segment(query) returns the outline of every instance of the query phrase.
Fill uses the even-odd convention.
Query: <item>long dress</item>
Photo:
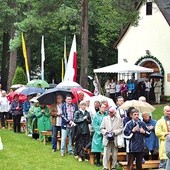
[[[92,125],[94,129],[94,133],[92,141],[92,146],[91,148],[92,152],[103,152],[104,147],[103,146],[103,136],[101,132],[100,131],[100,126],[104,117],[108,115],[108,113],[106,112],[103,114],[102,114],[99,112],[97,112],[93,120],[93,121]]]
[[[41,131],[44,131],[51,130],[50,114],[49,110],[47,106],[45,106],[44,111],[45,109],[45,113],[40,112],[44,109],[40,107],[39,107],[36,112],[36,116],[38,119],[38,123],[37,121],[38,126],[39,136],[40,141],[44,141],[42,140],[44,139],[42,133],[41,135]]]

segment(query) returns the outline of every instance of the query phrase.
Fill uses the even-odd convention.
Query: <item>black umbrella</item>
[[[155,78],[164,78],[164,76],[162,74],[158,73],[152,73],[150,76],[150,77]]]
[[[73,98],[73,95],[71,91],[62,89],[54,88],[46,90],[43,94],[38,97],[37,100],[38,100],[40,104],[46,104],[44,105],[52,104],[56,102],[56,97],[57,95],[61,95],[65,98],[67,94],[70,94]]]

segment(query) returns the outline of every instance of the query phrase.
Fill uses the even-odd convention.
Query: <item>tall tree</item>
[[[82,11],[81,18],[81,60],[80,77],[80,84],[85,88],[87,88],[88,87],[87,82],[88,64],[88,0],[82,0],[82,8],[81,13]]]

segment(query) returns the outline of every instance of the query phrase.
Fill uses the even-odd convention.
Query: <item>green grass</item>
[[[55,152],[51,152],[51,146],[50,144],[44,145],[39,141],[34,140],[28,137],[24,134],[14,134],[14,132],[6,130],[0,130],[0,136],[2,137],[2,141],[4,146],[4,150],[0,151],[0,170],[41,170],[43,169],[54,170],[58,169],[63,170],[79,170],[77,169],[86,170],[98,170],[102,168],[97,168],[97,167],[89,164],[89,162],[78,162],[73,156],[67,155],[65,157],[61,157],[59,151]]]
[[[164,106],[169,104],[162,104],[158,105],[152,105],[156,108],[155,111],[152,113],[153,119],[158,120],[164,115],[163,110]]]
[[[58,151],[54,153],[51,152],[51,144],[44,145],[39,141],[34,140],[31,138],[27,137],[24,133],[20,134],[16,134],[12,131],[8,131],[7,129],[3,130],[0,129],[0,136],[2,137],[2,141],[4,146],[4,150],[0,151],[0,170],[45,170],[43,169],[52,170],[57,170],[55,169],[64,170],[100,170],[103,168],[101,167],[98,168],[94,165],[90,165],[89,162],[78,162],[73,156],[67,155],[65,157],[61,157],[59,151]],[[151,114],[153,114],[153,118],[157,120],[163,115],[163,107],[166,105],[155,105],[156,110]],[[118,168],[119,170],[122,168]]]

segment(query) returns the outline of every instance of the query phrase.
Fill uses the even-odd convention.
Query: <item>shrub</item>
[[[26,84],[27,82],[26,75],[22,67],[17,67],[15,71],[15,73],[12,81],[12,85],[17,84]]]

